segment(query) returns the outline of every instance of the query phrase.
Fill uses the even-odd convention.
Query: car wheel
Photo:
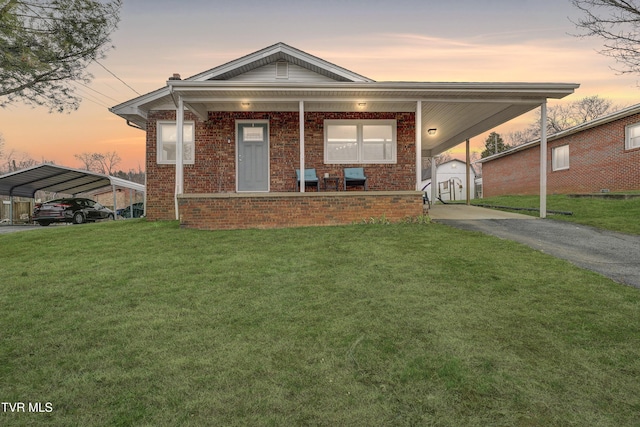
[[[107,220],[114,220],[114,216],[113,214],[109,214],[107,218]]]
[[[73,216],[73,223],[76,224],[82,224],[85,220],[84,215],[81,213],[83,212],[76,212]]]
[[[41,226],[48,226],[50,225],[50,221],[38,221],[38,224]]]

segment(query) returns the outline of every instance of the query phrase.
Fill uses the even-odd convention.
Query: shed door
[[[237,151],[238,191],[242,191],[269,192],[269,153],[268,130],[267,123],[243,123],[238,125],[238,149]]]

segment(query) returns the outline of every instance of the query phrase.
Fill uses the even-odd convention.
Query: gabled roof
[[[141,192],[145,192],[145,186],[119,178],[95,173],[84,170],[80,170],[49,164],[43,164],[0,176],[0,195],[34,198],[35,192],[41,190],[74,195],[113,185],[120,187],[133,189]]]
[[[636,104],[631,106],[604,116],[581,124],[549,136],[548,135],[547,141],[549,142],[599,126],[627,117],[636,114],[640,114],[640,104]],[[483,163],[503,157],[540,145],[541,141],[540,138],[532,141],[519,145],[510,149],[479,160],[478,163]]]
[[[358,74],[280,42],[235,60],[185,79],[187,81],[226,80],[270,64],[283,61],[296,65],[332,79],[332,80],[344,82],[373,82],[373,80]]]
[[[282,43],[279,43],[183,80],[168,79],[165,87],[113,107],[109,111],[146,130],[148,113],[153,110],[176,110],[180,98],[186,108],[203,121],[208,120],[208,113],[217,111],[298,112],[301,101],[305,112],[416,112],[419,104],[422,112],[422,154],[426,157],[433,156],[538,107],[547,99],[559,99],[571,94],[580,86],[574,83],[521,83],[377,82]],[[285,61],[302,71],[305,78],[277,79],[277,61]],[[266,80],[264,70],[276,71]],[[437,129],[436,135],[428,134],[428,129]]]

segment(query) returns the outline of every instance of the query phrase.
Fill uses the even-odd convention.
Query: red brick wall
[[[406,218],[414,218],[423,214],[422,192],[407,191],[405,192],[335,192],[322,194],[282,193],[266,193],[257,197],[240,194],[216,195],[184,195],[179,198],[179,207],[181,214],[181,225],[188,228],[213,229],[276,228],[280,227],[334,225],[355,223],[373,218],[378,220],[384,217],[391,222],[396,222]]]
[[[637,114],[549,142],[547,154],[547,194],[592,193],[605,189],[612,191],[640,190],[640,149],[625,150],[625,126],[640,122],[640,114]],[[483,185],[484,197],[503,195],[532,194],[539,194],[539,159],[540,147],[536,146],[526,150],[488,162],[483,164]],[[551,171],[552,148],[569,144],[569,170]]]
[[[385,190],[394,191],[413,190],[415,185],[415,113],[366,113],[362,112],[336,113],[306,112],[305,117],[305,168],[316,168],[319,178],[325,173],[341,176],[345,167],[364,167],[368,180],[369,191]],[[232,193],[236,191],[235,176],[236,120],[269,120],[270,137],[270,191],[275,192],[289,192],[295,190],[295,169],[299,167],[299,114],[295,112],[274,112],[270,113],[248,112],[209,112],[208,122],[199,121],[187,111],[184,119],[196,121],[195,165],[184,165],[184,193]],[[324,135],[323,124],[325,119],[397,119],[397,164],[324,165]],[[147,215],[149,219],[174,219],[175,165],[158,165],[156,159],[156,121],[161,120],[175,120],[175,111],[156,111],[149,114],[147,125]]]

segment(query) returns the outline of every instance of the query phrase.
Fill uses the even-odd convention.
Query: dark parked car
[[[139,218],[144,216],[144,203],[138,202],[133,204],[133,218]],[[131,205],[125,208],[117,210],[117,216],[124,218],[131,218]]]
[[[47,226],[54,222],[62,222],[78,224],[106,219],[114,219],[114,212],[91,199],[81,198],[65,198],[61,199],[57,199],[42,203],[36,203],[32,218],[36,222],[43,226]]]

